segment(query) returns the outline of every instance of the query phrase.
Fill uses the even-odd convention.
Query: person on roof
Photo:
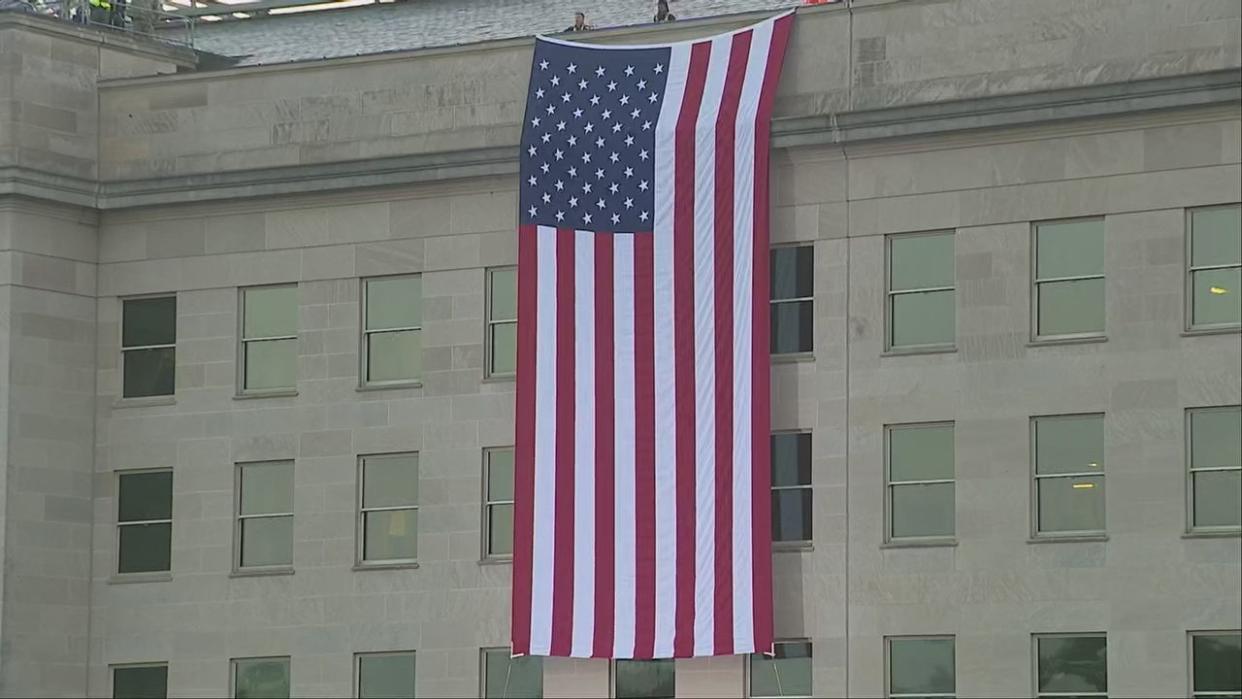
[[[657,7],[657,11],[653,18],[653,22],[658,23],[670,22],[676,20],[676,16],[670,12],[667,0],[658,0]]]
[[[36,11],[32,4],[26,0],[0,0],[0,11],[13,11],[32,14]]]
[[[589,31],[594,29],[594,27],[586,23],[584,12],[578,11],[574,13],[574,23],[564,31],[569,32],[576,32]]]

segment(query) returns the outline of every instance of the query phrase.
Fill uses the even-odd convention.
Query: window
[[[1103,335],[1105,326],[1104,235],[1104,223],[1102,219],[1038,223],[1035,228],[1034,281],[1035,326],[1034,333],[1036,339],[1099,336]]]
[[[1033,419],[1034,462],[1035,530],[1037,534],[1101,534],[1105,528],[1104,464],[1103,415],[1083,415],[1040,417]]]
[[[487,699],[539,699],[543,694],[543,678],[542,657],[533,656],[511,657],[510,648],[488,648],[482,650],[482,665],[483,687],[481,695]]]
[[[888,236],[888,327],[887,340],[889,349],[905,349],[951,347],[955,341],[955,279],[954,236],[952,232],[940,232]]]
[[[421,276],[409,276],[366,279],[363,283],[363,349],[362,354],[364,384],[411,383],[421,378]]]
[[[506,267],[488,270],[487,275],[486,344],[487,354],[487,376],[512,376],[516,370],[516,340],[517,326],[516,267]]]
[[[485,557],[510,557],[513,551],[514,503],[514,448],[494,448],[484,450],[484,466],[485,470],[484,483],[485,490],[484,499],[484,547]]]
[[[811,433],[778,433],[771,436],[772,537],[774,542],[795,542],[810,541],[812,537],[811,441]]]
[[[284,285],[242,289],[242,337],[241,360],[242,391],[247,392],[279,392],[293,390],[296,386],[297,338],[297,321],[298,305],[296,285]]]
[[[812,697],[812,647],[810,641],[777,641],[775,645],[773,657],[768,657],[762,654],[751,654],[749,662],[749,697],[756,699],[764,699],[782,697]]]
[[[886,639],[888,663],[887,697],[953,697],[955,693],[955,642],[953,637],[927,637],[894,637]]]
[[[238,464],[239,491],[237,499],[238,510],[236,539],[238,543],[237,567],[244,568],[286,567],[292,565],[293,533],[293,463],[288,461]]]
[[[287,699],[290,695],[290,659],[286,657],[269,657],[265,658],[241,658],[232,660],[233,688],[233,698],[238,699]]]
[[[1107,648],[1106,637],[1102,634],[1075,634],[1071,635],[1042,635],[1035,638],[1037,696],[1105,697],[1107,693]]]
[[[132,398],[175,395],[176,296],[155,298],[126,299],[122,303],[122,397]]]
[[[1213,632],[1191,633],[1192,697],[1242,697],[1242,633],[1237,631],[1229,632]]]
[[[1235,530],[1242,527],[1242,406],[1192,409],[1188,411],[1190,500],[1191,528],[1197,530]]]
[[[121,472],[118,477],[117,517],[118,527],[118,574],[125,574],[170,571],[172,512],[172,472],[167,470],[153,471]]]
[[[411,651],[403,652],[369,653],[357,655],[357,691],[356,696],[360,699],[399,699],[415,697],[415,653]]]
[[[418,512],[418,455],[404,454],[366,456],[360,459],[361,473],[359,493],[359,530],[360,534],[359,561],[365,564],[389,564],[415,561],[417,554]]]
[[[1188,321],[1190,329],[1205,329],[1237,326],[1242,323],[1242,205],[1234,205],[1196,209],[1189,212],[1187,299],[1189,304]]]
[[[952,423],[941,424],[899,425],[889,427],[887,451],[888,535],[890,540],[932,537],[952,537],[955,533],[955,462],[954,427]]]
[[[164,699],[167,695],[167,679],[168,665],[161,664],[152,664],[113,666],[112,670],[112,696],[117,699]]]
[[[615,698],[620,699],[673,699],[675,695],[675,663],[670,658],[659,660],[616,660],[614,667]]]
[[[771,293],[771,334],[770,347],[772,355],[813,351],[813,279],[814,247],[807,246],[773,248],[770,255]]]

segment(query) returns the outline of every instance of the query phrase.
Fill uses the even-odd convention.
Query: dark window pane
[[[1233,633],[1229,634],[1197,635],[1193,637],[1193,676],[1195,692],[1242,692],[1242,634]]]
[[[1098,415],[1039,418],[1036,422],[1036,473],[1041,474],[1074,473],[1089,473],[1102,472],[1104,461],[1104,434],[1103,417]]]
[[[673,660],[617,660],[615,667],[615,695],[617,699],[673,699],[675,692],[675,666]]]
[[[773,490],[772,517],[772,533],[773,541],[810,541],[812,533],[812,490],[808,488]]]
[[[1092,220],[1040,224],[1037,229],[1037,277],[1041,279],[1104,274],[1104,221]]]
[[[244,289],[244,329],[244,337],[248,339],[297,335],[298,292],[296,285],[286,286]]]
[[[364,514],[365,524],[364,558],[368,561],[403,560],[411,560],[417,558],[417,510],[386,510]]]
[[[137,299],[123,301],[123,313],[122,346],[127,347],[172,344],[176,341],[176,297]]]
[[[1234,407],[1223,409],[1196,410],[1191,413],[1192,444],[1191,463],[1192,468],[1220,467],[1242,467],[1242,408]]]
[[[772,249],[770,259],[771,299],[807,298],[813,295],[813,266],[814,254],[812,246],[800,246],[798,247],[784,247]]]
[[[175,390],[175,348],[165,348],[138,350],[130,350],[123,353],[123,398],[173,395]]]
[[[118,574],[166,571],[170,570],[170,557],[171,523],[124,525],[119,528]]]
[[[1219,471],[1197,472],[1193,474],[1194,486],[1194,526],[1201,527],[1232,526],[1236,527],[1242,525],[1242,471]]]
[[[770,658],[761,654],[750,655],[750,697],[812,697],[812,683],[811,644],[807,642],[776,643],[774,656]]]
[[[1038,286],[1038,335],[1058,335],[1100,333],[1104,331],[1105,304],[1104,300],[1105,284],[1104,278],[1042,283]]]
[[[1059,477],[1038,479],[1038,528],[1042,532],[1104,531],[1105,526],[1105,505],[1104,480],[1100,477]]]
[[[1242,206],[1195,210],[1192,214],[1192,266],[1235,264],[1242,262]]]
[[[1242,269],[1236,267],[1228,269],[1202,270],[1193,272],[1193,325],[1236,324],[1242,321]]]
[[[1101,636],[1076,636],[1070,637],[1038,638],[1038,688],[1040,692],[1107,692],[1107,652],[1106,639]]]
[[[510,652],[506,649],[486,650],[485,659],[485,697],[489,699],[541,699],[543,686],[542,658],[536,656],[510,657]]]
[[[811,433],[779,433],[771,436],[772,451],[771,455],[772,465],[771,486],[807,485],[811,483]]]
[[[365,457],[364,463],[363,508],[412,506],[418,504],[418,494],[419,464],[417,454],[378,456]]]
[[[771,328],[770,351],[775,354],[813,351],[813,301],[773,303],[771,309]]]
[[[954,479],[955,446],[953,425],[931,425],[914,427],[892,427],[889,434],[890,481],[895,482],[914,480]]]
[[[890,290],[902,290],[954,286],[955,263],[954,258],[954,238],[952,234],[895,236],[890,239]]]
[[[275,659],[256,659],[236,660],[235,665],[234,698],[239,699],[287,699],[290,695],[290,680],[289,661],[286,657]]]
[[[113,669],[113,699],[162,699],[167,696],[167,666],[152,666],[148,667],[118,667]]]
[[[929,345],[949,345],[955,342],[955,291],[948,291],[907,293],[892,297],[892,318],[891,341],[893,347],[913,347]]]
[[[954,640],[950,639],[910,639],[891,639],[889,648],[890,658],[890,694],[949,693],[955,692]]]
[[[942,484],[902,485],[892,486],[892,528],[891,535],[895,538],[905,537],[950,536],[955,533],[955,492],[953,482]]]
[[[382,330],[396,328],[415,328],[421,326],[421,277],[407,277],[367,280],[366,330]]]
[[[119,491],[118,522],[171,519],[172,496],[172,473],[168,471],[124,474],[119,477]]]
[[[292,535],[293,519],[290,515],[285,517],[251,518],[242,521],[241,548],[240,565],[244,567],[287,565],[292,564]]]
[[[402,699],[414,696],[415,682],[415,654],[410,653],[397,655],[359,655],[359,686],[358,695],[359,699]]]
[[[512,503],[488,506],[488,531],[489,555],[510,555],[513,551],[513,528],[514,512]]]

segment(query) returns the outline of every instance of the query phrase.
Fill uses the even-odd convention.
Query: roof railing
[[[159,7],[159,0],[35,0],[35,7],[39,13],[53,16],[76,24],[145,37],[153,40],[193,48],[195,18],[165,11]]]

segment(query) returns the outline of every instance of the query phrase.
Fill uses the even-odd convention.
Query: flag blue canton
[[[670,49],[607,49],[567,45],[541,40],[536,42],[521,143],[520,223],[587,230],[616,231],[652,230],[654,217],[654,150],[656,126],[663,100],[669,67]]]

